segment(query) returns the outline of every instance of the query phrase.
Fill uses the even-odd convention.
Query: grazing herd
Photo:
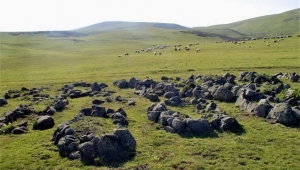
[[[268,41],[266,45],[266,46],[270,46],[270,44],[271,42],[276,43],[282,41],[286,38],[291,38],[292,36],[293,35],[289,35],[283,36],[285,35],[281,35],[279,36],[268,37],[258,38],[246,39],[238,41],[215,41],[215,43],[229,43],[227,42],[234,44],[245,44],[247,40],[248,41],[251,41],[248,43],[252,44],[252,41],[260,40],[264,40],[265,43],[266,41],[267,40],[274,40],[272,41]],[[297,35],[297,37],[300,37],[300,35]],[[251,46],[248,46],[248,48],[251,48]],[[232,46],[231,48],[233,48]]]
[[[198,53],[200,52],[200,48],[195,45],[199,45],[199,42],[195,43],[189,43],[188,46],[186,46],[183,48],[187,51],[189,51],[191,46],[195,47],[196,48],[196,52]],[[144,52],[149,53],[147,52],[152,52],[152,48],[148,47],[150,48],[142,49],[144,48],[140,49],[136,49],[135,52],[135,53],[140,54]],[[161,50],[166,49],[171,46],[169,45],[155,45],[157,46],[153,49]],[[180,44],[176,44],[178,45],[174,45],[174,49],[175,51],[179,51],[182,49],[179,47],[183,46]],[[162,55],[162,52],[158,52],[154,51],[153,54],[156,55]],[[123,54],[125,55],[123,56],[129,56],[129,53],[127,52]],[[123,55],[118,55],[119,58],[123,57],[121,56]]]
[[[249,44],[252,44],[253,42],[251,41],[263,40],[266,44],[266,46],[270,46],[271,44],[271,42],[276,43],[277,43],[284,40],[285,38],[289,38],[293,36],[291,35],[279,35],[281,36],[265,37],[261,37],[248,39],[244,39],[237,41],[225,41],[227,40],[221,41],[215,41],[215,43],[229,43],[242,45],[240,44],[246,44],[247,41],[249,41]],[[191,50],[191,46],[195,48],[197,53],[201,52],[200,48],[198,47],[199,43],[200,42],[195,42],[197,43],[189,43],[185,46],[184,47],[185,51],[189,51]],[[148,48],[144,49],[139,49],[135,50],[135,53],[152,52],[152,48]],[[166,49],[171,46],[169,45],[155,45],[155,49],[160,50]],[[178,44],[174,45],[174,50],[177,51],[181,51],[182,44]],[[158,52],[154,51],[153,54],[156,55],[162,55],[162,52]],[[123,55],[127,56],[129,56],[129,53],[127,52]],[[122,55],[118,55],[119,59],[120,57],[121,59]],[[300,34],[298,34],[297,37],[300,37]],[[251,46],[249,45],[248,48],[251,48]],[[271,40],[272,41],[267,41],[267,40]],[[233,46],[230,47],[233,48]]]

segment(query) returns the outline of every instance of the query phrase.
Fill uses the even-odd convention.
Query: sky
[[[70,30],[79,28],[106,21],[119,21],[150,22],[174,23],[188,27],[208,26],[221,24],[225,24],[261,16],[280,13],[294,9],[300,8],[299,0],[0,0],[0,32],[23,31],[35,31],[58,30]]]

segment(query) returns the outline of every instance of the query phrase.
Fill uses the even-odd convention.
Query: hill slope
[[[206,27],[196,27],[192,29],[196,30],[210,33],[219,34],[235,38],[240,38],[256,36],[260,37],[269,36],[274,36],[282,34],[284,35],[289,34],[299,34],[300,9],[296,9],[279,14],[269,15],[250,19],[232,23],[228,24],[218,25]]]
[[[177,24],[167,23],[160,23],[142,22],[132,22],[114,21],[106,21],[108,22],[103,22],[85,27],[77,29],[74,31],[85,32],[95,32],[113,30],[127,29],[144,28],[152,28],[171,29],[177,30],[180,29],[186,29],[188,28]]]

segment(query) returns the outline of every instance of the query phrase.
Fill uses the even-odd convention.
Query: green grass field
[[[189,34],[183,34],[177,31],[154,28],[147,30],[108,31],[104,33],[94,34],[86,37],[50,38],[40,35],[31,36],[27,35],[11,36],[6,33],[0,33],[0,96],[10,89],[20,89],[24,86],[28,88],[45,86],[51,88],[46,92],[52,95],[59,95],[56,90],[67,84],[83,80],[87,82],[103,82],[122,96],[137,101],[137,106],[129,107],[122,103],[105,103],[104,107],[117,109],[124,106],[129,122],[129,129],[137,142],[137,154],[133,159],[119,166],[119,168],[129,169],[141,164],[147,164],[152,169],[273,169],[299,169],[300,155],[299,128],[289,128],[279,124],[270,124],[264,119],[249,115],[240,111],[232,104],[219,102],[218,105],[230,115],[235,117],[245,130],[244,134],[224,133],[218,133],[218,137],[199,138],[195,137],[185,138],[175,134],[167,133],[158,125],[147,119],[145,110],[152,102],[133,94],[133,90],[120,90],[112,85],[113,81],[123,78],[128,79],[134,77],[141,79],[149,77],[159,81],[161,76],[186,78],[192,74],[221,74],[228,72],[238,75],[240,71],[255,71],[259,73],[274,74],[280,72],[286,73],[295,71],[299,74],[300,68],[299,38],[295,36],[273,44],[272,40],[259,40],[240,44],[224,43],[216,44],[217,38],[204,38]],[[43,131],[34,131],[30,129],[29,133],[20,135],[0,135],[0,169],[107,169],[108,167],[85,166],[79,161],[72,161],[59,156],[57,147],[49,142],[56,127]],[[76,99],[71,99],[67,109],[54,115],[56,125],[72,118],[82,107],[91,105],[91,97]],[[97,133],[111,132],[114,128],[110,120],[105,120],[100,118],[86,119],[84,124],[79,126],[98,126],[94,124],[101,122],[102,126],[96,128]],[[161,56],[150,53],[137,54],[134,50],[149,47],[153,48],[160,44],[168,44],[172,47],[161,50],[152,50],[158,52],[162,52]],[[184,46],[194,42],[199,42],[200,53],[196,53],[196,48],[192,47],[190,51],[174,51],[173,45],[180,43]],[[1,115],[21,104],[30,104],[18,99],[9,99],[9,104],[0,108]],[[185,108],[172,108],[194,117],[201,117],[190,107]],[[34,105],[38,109],[43,109],[48,103],[42,102]],[[299,83],[292,83],[292,88],[300,89]],[[271,46],[265,46],[270,41]],[[129,56],[123,56],[128,51]],[[30,128],[33,122],[29,121]]]
[[[222,35],[226,35],[233,38],[241,38],[252,37],[250,38],[257,37],[268,37],[282,35],[295,34],[299,34],[299,28],[300,30],[299,23],[299,16],[300,8],[292,10],[283,13],[264,16],[254,18],[227,24],[218,25],[206,27],[198,27],[194,28],[194,29],[206,32],[218,34]]]

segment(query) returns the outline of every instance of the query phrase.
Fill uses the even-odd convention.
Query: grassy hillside
[[[300,9],[296,9],[279,14],[264,16],[246,20],[228,24],[211,26],[207,27],[199,27],[193,28],[196,30],[224,35],[235,38],[254,37],[275,36],[280,35],[299,34],[300,26],[300,19],[299,15],[300,13]]]
[[[151,28],[172,29],[176,30],[177,29],[186,29],[188,28],[177,24],[165,23],[159,23],[141,22],[131,22],[113,21],[106,21],[108,22],[104,22],[81,28],[75,30],[75,31],[86,32],[97,32],[101,31],[118,30],[131,29],[135,29],[140,28],[138,29]]]
[[[42,34],[36,35],[23,35],[13,36],[6,33],[0,33],[0,96],[10,89],[19,89],[24,86],[28,88],[39,87],[49,87],[48,93],[52,95],[59,95],[58,89],[64,85],[82,80],[88,82],[103,82],[108,84],[110,89],[115,90],[117,94],[137,102],[137,106],[129,107],[123,103],[112,102],[103,104],[106,108],[115,108],[124,107],[129,121],[129,129],[137,142],[137,154],[133,159],[119,166],[119,168],[126,169],[132,168],[140,164],[147,164],[152,169],[286,169],[298,169],[300,158],[299,140],[300,136],[299,130],[295,128],[289,128],[279,124],[271,125],[263,119],[245,114],[231,104],[219,102],[218,105],[230,115],[236,117],[245,130],[244,134],[224,133],[217,132],[218,137],[201,138],[197,137],[184,138],[176,134],[167,133],[159,126],[147,119],[146,108],[152,103],[142,97],[133,94],[133,90],[120,90],[112,85],[113,81],[123,78],[127,80],[133,76],[139,79],[150,77],[158,81],[162,76],[187,78],[191,74],[221,74],[228,72],[238,75],[239,71],[256,71],[260,73],[272,74],[280,72],[299,72],[299,39],[295,36],[267,46],[263,39],[243,44],[213,43],[220,38],[199,37],[193,34],[188,34],[177,31],[158,28],[150,28],[145,30],[137,29],[125,29],[106,31],[81,37],[67,37],[52,38]],[[60,157],[55,146],[50,141],[56,126],[51,129],[43,131],[35,131],[30,128],[29,133],[21,135],[0,135],[0,169],[107,169],[107,167],[101,167],[86,166],[77,160],[71,161],[66,158]],[[85,97],[78,99],[71,99],[67,109],[54,115],[56,125],[72,118],[83,107],[90,106],[92,98]],[[104,120],[100,118],[86,120],[81,126],[97,126],[96,133],[100,134],[104,131],[112,132],[113,128],[111,120]],[[161,56],[145,53],[137,54],[134,50],[151,47],[153,48],[160,44],[168,44],[172,47],[166,49],[153,51],[162,52]],[[29,104],[29,101],[24,101],[19,98],[9,100],[9,104],[0,108],[0,117],[20,104]],[[183,46],[197,41],[202,53],[196,53],[196,47],[191,47],[190,51],[174,51],[173,45],[181,43]],[[202,116],[193,111],[192,107],[172,108],[195,118]],[[34,104],[35,109],[42,109],[50,103],[44,102]],[[291,87],[300,89],[299,83],[294,83]],[[32,127],[32,118],[28,117],[30,127]],[[124,56],[125,52],[129,52],[129,57]],[[119,55],[123,55],[120,59]]]

